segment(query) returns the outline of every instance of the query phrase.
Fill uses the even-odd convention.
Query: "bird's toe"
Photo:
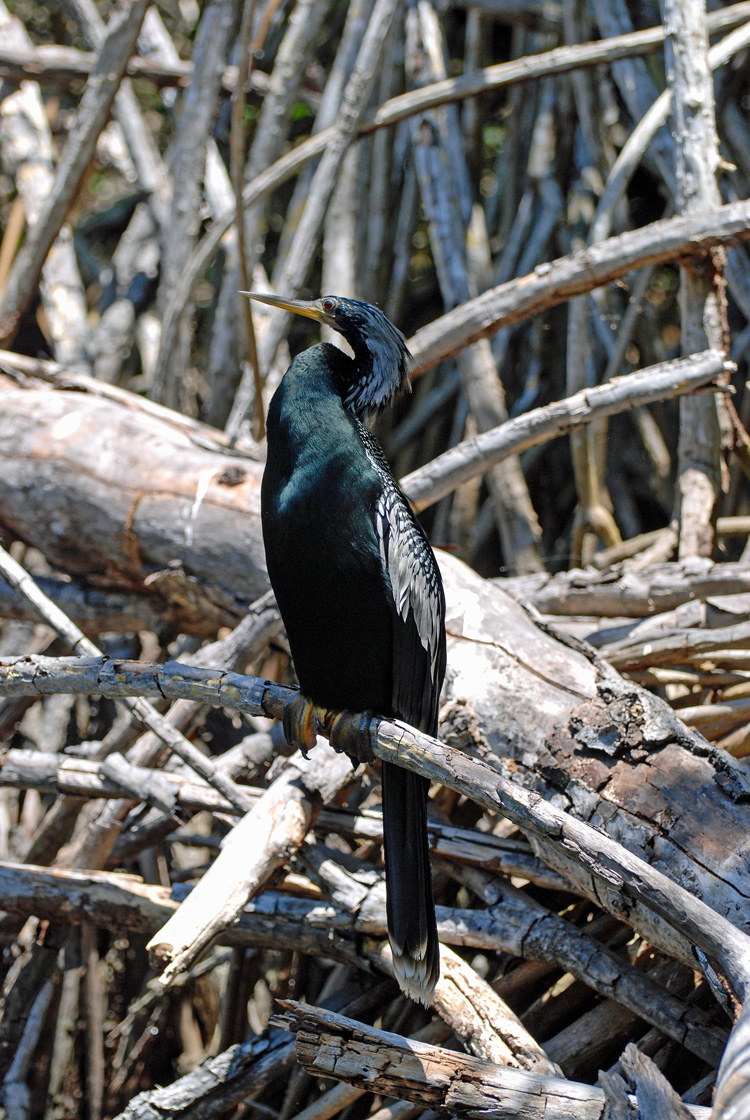
[[[327,713],[325,724],[331,744],[336,751],[347,754],[355,766],[359,763],[370,764],[374,763],[375,759],[370,742],[370,724],[373,717],[373,712],[358,713],[347,711]]]
[[[292,746],[298,748],[306,758],[307,752],[316,745],[317,737],[317,710],[313,702],[299,692],[284,705],[282,716],[282,724],[286,740]]]

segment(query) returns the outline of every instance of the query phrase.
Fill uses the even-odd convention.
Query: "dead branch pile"
[[[0,3],[0,1104],[8,1120],[237,1118],[387,1120],[440,1115],[558,1120],[749,1120],[750,1100],[750,398],[750,130],[746,124],[750,1],[705,8],[703,0],[407,0],[221,0],[149,7],[146,0],[4,6]],[[267,582],[259,519],[265,408],[292,354],[313,341],[305,325],[240,299],[247,288],[293,296],[334,292],[378,303],[406,334],[415,359],[414,393],[378,422],[378,435],[440,554],[447,599],[448,666],[438,741],[386,719],[370,723],[372,754],[427,774],[442,976],[428,1012],[398,994],[386,945],[378,766],[356,768],[321,739],[308,759],[289,751],[276,721],[295,681],[281,622]]]

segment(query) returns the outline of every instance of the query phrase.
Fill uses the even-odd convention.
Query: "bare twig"
[[[690,0],[686,3],[661,0],[666,35],[665,54],[668,82],[672,92],[671,104],[676,152],[677,212],[688,216],[716,206],[721,197],[718,185],[719,155],[711,71],[707,58],[708,36],[705,21],[705,0]],[[678,455],[677,510],[680,523],[679,556],[711,555],[713,544],[712,515],[721,487],[721,460],[720,403],[715,399],[681,401]],[[728,350],[725,293],[721,277],[723,254],[717,251],[682,266],[680,295],[682,348],[684,354],[709,346]]]
[[[354,139],[373,84],[384,41],[389,32],[396,6],[396,0],[377,0],[352,73],[343,96],[342,108],[312,182],[304,211],[295,234],[278,287],[285,297],[295,297],[305,282],[320,234],[325,213],[346,151]],[[270,317],[260,348],[260,366],[267,371],[286,330],[290,316],[284,312],[275,312]],[[250,379],[243,377],[226,428],[231,436],[238,431],[249,405]]]
[[[36,224],[54,181],[51,136],[39,88],[35,83],[26,82],[14,93],[4,98],[0,115],[0,139],[6,171],[13,173],[29,226]],[[58,360],[84,368],[88,367],[86,307],[84,291],[69,225],[63,225],[46,258],[41,279],[41,295],[54,353]],[[22,23],[0,6],[0,31],[4,38],[21,47],[31,46]]]
[[[174,182],[172,205],[164,231],[158,302],[160,310],[166,306],[173,286],[184,268],[198,233],[207,142],[214,119],[222,74],[238,15],[238,0],[217,0],[206,11],[199,24],[195,45],[193,78],[183,98],[176,133],[170,151],[170,169]],[[185,324],[177,334],[169,351],[161,346],[151,388],[151,396],[175,406],[180,400],[180,384],[189,356],[189,334]]]
[[[566,71],[578,66],[593,65],[659,47],[663,41],[663,30],[659,28],[600,42],[561,48],[535,57],[483,69],[459,79],[449,79],[393,99],[380,108],[373,117],[361,124],[358,135],[365,135],[376,128],[389,127],[416,113],[493,89]],[[176,282],[168,304],[164,309],[162,347],[171,346],[194,285],[215,254],[223,237],[234,221],[234,208],[206,232]],[[263,168],[243,190],[243,204],[246,209],[288,180],[309,162],[324,153],[336,134],[335,125],[303,142],[267,169]],[[713,19],[726,19],[725,27],[744,22],[750,13],[747,0],[712,14]],[[721,25],[708,17],[711,29]]]
[[[468,177],[455,110],[445,109],[436,114],[426,114],[412,121],[412,145],[422,201],[430,226],[430,237],[444,304],[448,309],[470,299],[471,287],[466,252],[469,214],[461,212],[462,185]],[[506,565],[518,573],[542,570],[539,552],[541,529],[531,502],[518,458],[510,455],[501,464],[495,463],[487,475]],[[470,411],[481,434],[507,420],[504,392],[488,341],[481,340],[459,354],[459,369]],[[418,84],[428,78],[444,77],[444,44],[436,13],[428,3],[410,10],[407,19],[407,40],[412,82]]]
[[[637,268],[705,253],[719,244],[750,238],[750,203],[743,202],[730,204],[710,213],[661,220],[540,266],[531,274],[487,291],[422,328],[408,342],[415,359],[415,373],[420,373],[480,338],[493,334],[498,330],[625,275]]]
[[[679,359],[627,375],[591,389],[586,389],[563,400],[528,412],[445,452],[430,463],[402,479],[401,485],[416,508],[421,509],[433,503],[468,479],[482,472],[490,463],[591,422],[593,418],[609,415],[691,390],[707,383],[727,368],[722,353],[707,350],[703,355],[693,355],[687,359]]]
[[[500,811],[531,837],[549,862],[567,875],[576,864],[585,867],[586,891],[606,907],[648,926],[651,939],[679,958],[694,964],[692,945],[696,945],[720,967],[741,999],[750,983],[750,938],[711,908],[606,835],[502,777],[491,767],[404,725],[376,719],[371,723],[371,746],[377,758],[410,768],[461,792],[492,812]],[[279,717],[293,691],[273,683],[230,673],[203,672],[174,663],[161,666],[87,659],[26,658],[0,660],[0,692],[9,695],[47,694],[59,691],[118,696],[135,694],[185,696],[251,713]],[[664,925],[647,923],[647,915],[657,916]]]
[[[89,78],[79,107],[76,125],[70,134],[55,176],[55,181],[35,224],[15,260],[0,300],[0,345],[6,346],[14,336],[23,313],[31,298],[49,250],[58,234],[94,152],[97,139],[107,119],[129,57],[132,52],[147,6],[147,0],[134,0],[114,10],[99,55],[97,65]]]
[[[289,859],[309,831],[324,799],[330,800],[351,780],[353,772],[349,759],[327,747],[307,760],[297,755],[225,840],[222,852],[166,926],[153,936],[148,947],[157,961],[165,967],[159,980],[166,986],[188,968],[216,935],[236,920],[251,897],[260,891],[270,876]]]
[[[245,292],[252,287],[250,278],[252,271],[248,266],[244,224],[242,210],[242,195],[245,142],[244,116],[245,106],[245,87],[253,68],[254,51],[251,45],[256,5],[254,0],[246,0],[243,7],[239,38],[239,56],[238,79],[232,102],[230,142],[230,170],[235,199],[235,227],[241,288]],[[239,294],[234,297],[240,301],[240,314],[243,326],[246,353],[252,368],[255,404],[255,426],[257,430],[257,438],[262,439],[265,433],[265,420],[263,407],[262,388],[255,333],[249,302]]]
[[[231,779],[219,773],[212,762],[195,747],[166,719],[152,705],[139,700],[127,700],[124,705],[145,725],[198,773],[212,784],[233,804],[241,810],[246,810],[250,804],[246,796]],[[64,614],[57,606],[42,593],[28,574],[4,549],[0,548],[0,571],[11,584],[32,603],[41,616],[58,632],[74,651],[80,650],[93,657],[102,656],[100,651]]]

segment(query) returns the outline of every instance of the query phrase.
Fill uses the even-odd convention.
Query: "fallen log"
[[[236,625],[249,604],[268,589],[260,526],[259,493],[262,464],[247,457],[207,449],[189,432],[156,417],[89,394],[41,389],[25,390],[4,387],[0,424],[0,527],[41,550],[51,564],[99,589],[136,591],[156,601],[174,629],[187,633],[214,634],[220,625]]]
[[[635,571],[622,564],[603,571],[575,569],[553,574],[548,572],[496,580],[498,584],[515,595],[533,604],[541,613],[550,615],[642,618],[672,610],[687,602],[704,601],[710,606],[714,600],[750,592],[750,565],[741,562],[719,563],[703,557],[691,557],[678,562],[657,564]]]
[[[294,1033],[297,1059],[313,1077],[330,1077],[363,1087],[372,1092],[413,1101],[447,1114],[472,1120],[490,1115],[499,1120],[573,1120],[600,1120],[611,1113],[605,1110],[605,1092],[600,1088],[557,1078],[513,1070],[469,1055],[407,1039],[336,1014],[284,999],[281,1012],[271,1022]],[[708,1120],[710,1109],[693,1105],[686,1114]],[[662,1112],[663,1120],[681,1115],[671,1110]]]
[[[621,676],[588,647],[558,635],[491,581],[484,580],[451,557],[440,559],[447,597],[448,667],[440,727],[441,741],[470,752],[495,767],[509,779],[602,830],[681,885],[746,932],[750,932],[748,843],[750,779],[742,765],[683,724],[665,702]],[[577,863],[564,861],[542,838],[530,838],[538,854],[591,895],[590,875]],[[592,894],[606,908],[632,922],[635,917],[616,886],[609,889],[599,881]],[[664,932],[647,917],[640,930],[665,948]],[[689,962],[672,935],[668,935],[669,952]]]

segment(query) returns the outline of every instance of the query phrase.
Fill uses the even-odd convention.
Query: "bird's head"
[[[316,300],[306,301],[253,293],[243,293],[253,299],[315,320],[330,327],[342,335],[350,345],[354,353],[350,383],[343,387],[342,397],[345,408],[358,419],[362,420],[381,409],[408,380],[412,359],[403,335],[378,308],[358,300],[329,295]]]

